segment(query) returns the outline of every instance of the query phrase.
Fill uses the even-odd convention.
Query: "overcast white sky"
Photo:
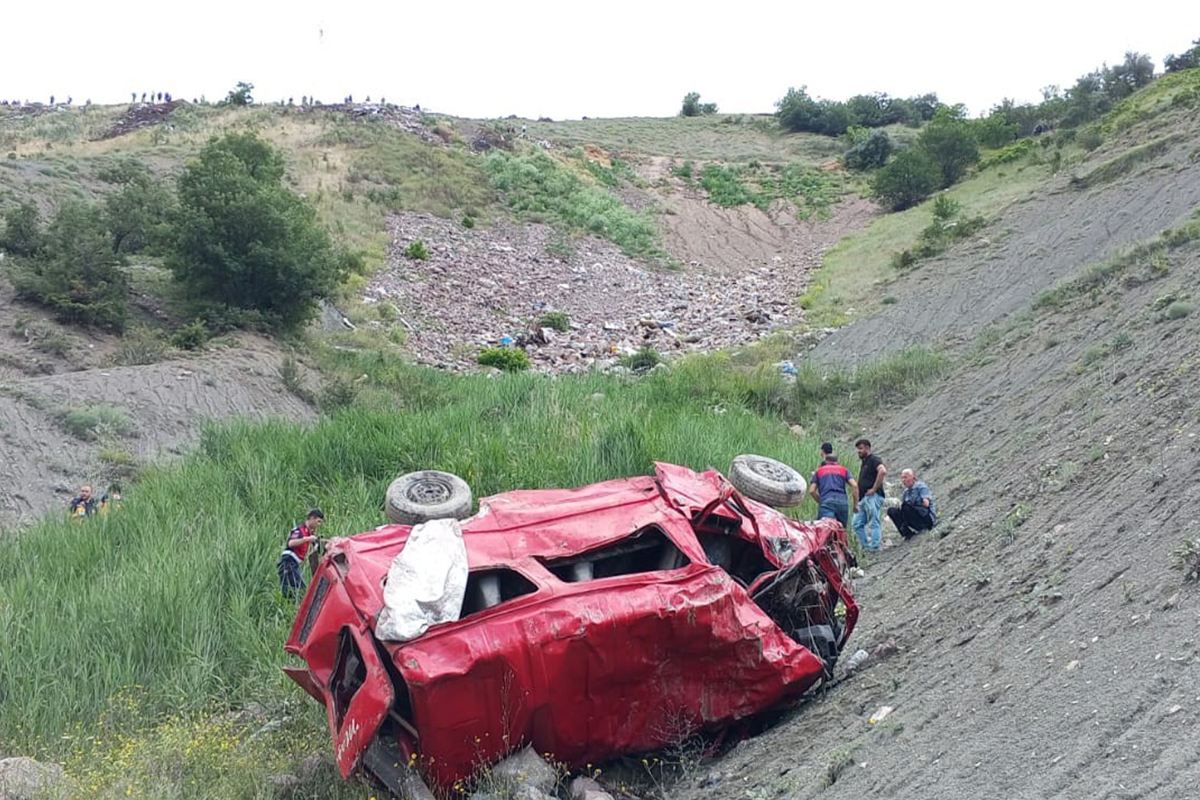
[[[912,0],[807,3],[754,0],[707,2],[501,0],[492,2],[419,0],[263,3],[252,0],[186,3],[136,0],[0,0],[0,99],[48,102],[50,95],[104,103],[128,101],[131,92],[169,91],[177,98],[221,98],[239,80],[253,82],[258,102],[313,95],[324,102],[370,97],[462,116],[667,116],[677,113],[684,93],[694,90],[729,112],[770,112],[789,86],[807,85],[811,95],[836,99],[879,90],[901,97],[933,91],[945,102],[965,102],[974,116],[1006,97],[1035,102],[1046,84],[1070,85],[1081,74],[1132,49],[1151,55],[1159,70],[1165,54],[1183,52],[1200,34],[1200,1],[998,0],[989,3]]]

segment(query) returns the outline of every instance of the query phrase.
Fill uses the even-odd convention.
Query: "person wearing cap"
[[[812,475],[809,484],[810,495],[818,502],[818,519],[836,519],[844,526],[848,524],[851,502],[847,500],[848,493],[857,511],[857,497],[858,485],[849,470],[838,462],[831,443],[826,442],[821,444],[822,463]]]
[[[922,481],[917,480],[913,469],[904,469],[901,474],[901,481],[904,487],[901,505],[897,508],[887,508],[887,515],[904,539],[908,539],[923,531],[932,529],[936,524],[936,505],[928,486]]]
[[[317,531],[323,522],[324,514],[320,509],[314,508],[308,512],[305,522],[291,530],[288,535],[276,569],[280,578],[282,595],[289,599],[294,599],[305,591],[306,587],[300,568],[307,556],[310,546],[318,541]]]

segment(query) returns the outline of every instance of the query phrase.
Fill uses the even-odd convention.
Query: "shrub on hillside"
[[[1192,41],[1193,47],[1178,56],[1171,54],[1167,55],[1164,61],[1164,67],[1166,72],[1171,73],[1200,67],[1200,39]]]
[[[181,350],[193,351],[202,349],[208,341],[211,335],[203,320],[197,319],[178,328],[170,338],[170,345]]]
[[[715,114],[718,109],[716,103],[700,103],[700,94],[696,92],[689,92],[683,99],[680,115],[686,117],[690,117],[702,115]]]
[[[863,171],[882,167],[890,156],[894,148],[891,137],[885,131],[875,131],[850,146],[843,156],[843,162],[848,169]]]
[[[404,254],[407,258],[414,260],[428,260],[429,254],[427,247],[422,240],[415,240],[406,247]]]
[[[282,184],[284,165],[282,157],[267,143],[250,132],[211,140],[179,178],[179,208],[168,265],[178,282],[198,301],[256,311],[271,328],[294,328],[314,316],[318,300],[330,296],[350,267],[347,257],[335,252],[328,233],[318,225],[314,208]]]
[[[551,311],[543,315],[538,322],[538,327],[549,328],[561,332],[567,332],[570,328],[570,321],[569,316],[566,312],[560,311]]]
[[[238,82],[233,90],[229,92],[223,103],[227,105],[240,106],[247,106],[253,104],[252,92],[254,87],[252,83],[244,82]]]
[[[105,222],[112,235],[114,253],[136,253],[143,250],[159,251],[167,246],[170,234],[170,220],[176,199],[161,183],[155,180],[148,167],[132,159],[116,167],[102,172],[99,177],[111,183],[119,184],[121,188],[116,192],[107,196],[104,201]]]
[[[911,148],[900,153],[876,174],[873,184],[874,193],[879,200],[891,209],[897,211],[906,209],[919,203],[937,189],[941,178],[941,171],[931,157],[920,148]]]
[[[477,363],[482,366],[493,367],[508,372],[515,372],[527,370],[531,364],[529,357],[525,350],[519,348],[499,347],[490,347],[482,350],[477,357]]]
[[[33,256],[41,249],[44,240],[41,228],[40,214],[36,206],[30,202],[25,202],[6,210],[4,216],[4,229],[0,239],[0,249],[16,256]]]
[[[945,189],[963,177],[968,169],[980,159],[979,148],[970,122],[963,118],[963,112],[958,109],[943,108],[938,111],[934,118],[922,131],[918,139],[918,146],[936,163],[941,173],[940,186]]]
[[[126,319],[127,281],[112,247],[112,238],[105,226],[102,212],[98,206],[72,200],[65,202],[47,230],[44,249],[37,257],[23,264],[13,272],[13,283],[20,297],[36,301],[54,310],[61,320],[118,329],[123,329]]]

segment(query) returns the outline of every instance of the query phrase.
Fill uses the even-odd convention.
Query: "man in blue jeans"
[[[849,486],[851,500],[857,500],[858,485],[847,468],[839,463],[831,443],[826,442],[821,445],[823,463],[812,475],[809,486],[810,495],[819,503],[818,519],[834,518],[846,527],[849,520],[850,504],[847,499]]]
[[[867,551],[876,552],[881,550],[882,529],[881,518],[884,501],[884,480],[887,470],[880,457],[872,453],[871,441],[861,437],[855,444],[861,463],[858,485],[859,494],[857,511],[853,519],[853,527],[860,543]]]

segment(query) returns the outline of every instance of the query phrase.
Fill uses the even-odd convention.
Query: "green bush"
[[[181,350],[193,351],[202,349],[207,343],[211,335],[203,320],[197,319],[178,328],[170,338],[170,345]]]
[[[54,310],[61,320],[122,330],[127,318],[127,278],[120,268],[100,207],[73,200],[65,202],[47,230],[43,253],[14,269],[12,277],[18,296],[38,302]]]
[[[461,223],[464,228],[471,229],[475,227],[476,223],[475,218],[469,215],[465,215],[462,219]]]
[[[517,372],[529,369],[531,365],[529,357],[525,350],[519,348],[499,347],[490,347],[482,350],[477,357],[477,363],[482,366],[493,367],[506,372]]]
[[[543,315],[537,323],[539,327],[548,328],[562,332],[566,332],[570,330],[570,321],[569,316],[566,312],[560,311],[551,311]]]
[[[1163,311],[1163,317],[1167,320],[1176,320],[1184,318],[1188,316],[1195,311],[1196,307],[1195,303],[1188,301],[1174,301]]]
[[[980,154],[971,123],[953,110],[944,108],[938,111],[934,118],[922,131],[918,139],[918,146],[931,157],[941,171],[941,188],[949,187],[963,177],[968,169],[979,160]]]
[[[107,182],[120,184],[121,188],[104,199],[105,221],[112,235],[114,252],[135,253],[148,249],[155,252],[164,250],[169,243],[171,217],[174,212],[175,196],[155,179],[147,166],[135,160],[130,160],[100,173],[99,177]]]
[[[718,165],[708,165],[701,174],[700,183],[708,194],[711,201],[726,208],[752,203],[761,207],[769,202],[765,197],[753,192],[741,182],[740,173],[737,168]]]
[[[870,135],[855,143],[846,151],[843,157],[843,162],[848,169],[862,171],[879,168],[885,165],[894,148],[891,137],[885,131],[873,131]]]
[[[317,224],[314,208],[282,184],[285,163],[279,152],[250,132],[211,140],[179,178],[179,207],[172,251],[167,262],[176,279],[196,300],[258,311],[272,328],[296,328],[315,315],[318,300],[330,296],[349,269],[347,256],[336,253],[327,232]]]
[[[27,201],[5,210],[4,219],[5,224],[3,233],[0,237],[0,249],[16,256],[33,256],[41,250],[44,242],[44,237],[41,229],[40,216],[37,206]]]
[[[620,365],[635,372],[644,372],[652,369],[662,363],[662,357],[655,348],[645,345],[632,354],[626,355],[619,359]]]
[[[134,428],[125,410],[115,407],[101,404],[97,405],[60,411],[58,415],[59,422],[68,433],[80,440],[91,441],[107,435],[126,435]]]
[[[941,178],[941,172],[938,166],[929,155],[919,148],[911,148],[902,152],[876,174],[873,184],[874,195],[884,204],[895,211],[907,209],[921,202],[937,189]]]
[[[428,249],[422,240],[415,240],[408,245],[404,251],[404,255],[408,258],[414,260],[424,260],[428,259],[429,255]]]
[[[163,338],[160,332],[145,326],[141,326],[126,333],[121,339],[120,344],[112,358],[114,363],[121,366],[137,366],[157,363],[167,358],[168,354],[168,343]]]
[[[324,384],[316,399],[318,409],[325,413],[330,414],[352,405],[358,394],[358,389],[356,385],[348,380],[339,376],[335,376]]]
[[[228,105],[239,106],[247,106],[253,104],[252,92],[254,87],[252,83],[244,82],[238,82],[233,90],[230,90],[227,96],[223,102]]]
[[[658,244],[657,226],[649,216],[626,205],[619,199],[602,188],[586,184],[576,173],[561,166],[543,152],[512,154],[494,148],[485,158],[484,165],[493,185],[511,211],[525,218],[554,223],[569,229],[589,231],[612,241],[628,254],[638,256],[658,256],[662,254]]]
[[[695,92],[689,92],[684,98],[682,103],[680,115],[686,117],[692,117],[701,115],[716,114],[718,109],[716,103],[700,103],[700,94]]]

